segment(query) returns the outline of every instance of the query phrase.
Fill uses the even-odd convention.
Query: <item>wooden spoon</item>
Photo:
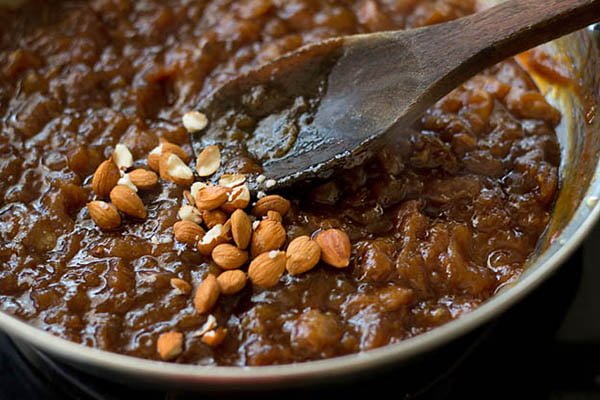
[[[477,14],[446,23],[413,30],[393,31],[336,38],[306,46],[271,63],[241,75],[216,90],[198,107],[209,116],[208,128],[192,135],[192,143],[196,153],[208,144],[220,144],[227,171],[247,167],[240,159],[251,158],[262,166],[262,171],[250,168],[255,174],[249,177],[253,189],[276,189],[304,179],[327,177],[336,168],[347,168],[359,164],[391,136],[410,131],[410,127],[426,109],[467,79],[508,57],[586,26],[600,20],[600,0],[511,0]]]

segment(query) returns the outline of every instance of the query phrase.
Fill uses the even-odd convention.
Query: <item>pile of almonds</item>
[[[312,269],[321,261],[336,268],[344,268],[350,264],[351,247],[348,235],[339,229],[330,229],[317,232],[312,237],[306,236],[295,237],[286,247],[287,235],[283,221],[291,206],[291,202],[279,195],[259,193],[258,200],[251,205],[251,194],[243,174],[223,174],[217,184],[199,181],[195,182],[196,177],[205,178],[215,174],[220,169],[220,151],[218,146],[208,146],[198,155],[194,172],[188,164],[192,159],[180,146],[164,141],[147,156],[147,164],[150,170],[138,169],[128,172],[134,163],[131,154],[124,145],[117,145],[111,158],[100,165],[94,174],[92,187],[98,198],[110,198],[111,203],[100,200],[89,202],[88,209],[91,217],[102,230],[117,229],[121,223],[121,213],[135,219],[145,219],[147,215],[144,205],[136,192],[153,188],[158,184],[158,177],[184,187],[184,201],[178,212],[179,221],[174,224],[173,231],[176,241],[196,250],[211,259],[222,271],[218,275],[208,274],[198,286],[193,297],[193,304],[198,314],[209,314],[222,295],[232,295],[241,291],[250,279],[254,287],[269,288],[277,285],[285,271],[292,275],[299,275]],[[169,360],[178,356],[183,350],[183,333],[171,331],[160,335],[157,342],[157,351],[162,359]],[[227,330],[217,326],[214,316],[209,315],[205,324],[197,334],[208,346],[218,346],[226,338]],[[183,122],[188,132],[203,129],[208,123],[205,116],[197,111],[184,114]],[[173,277],[170,284],[179,294],[188,295],[193,290],[189,282]]]

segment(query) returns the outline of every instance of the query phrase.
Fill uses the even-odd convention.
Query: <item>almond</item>
[[[179,242],[187,244],[191,246],[196,246],[199,240],[201,240],[205,233],[205,232],[200,226],[193,222],[189,221],[182,220],[177,222],[173,226],[173,228],[175,239]]]
[[[190,193],[194,200],[194,201],[189,204],[195,204],[195,199],[197,195],[198,191],[209,186],[207,183],[203,182],[196,182],[194,183],[193,183],[190,189]]]
[[[121,223],[121,218],[115,206],[109,203],[102,201],[93,201],[87,204],[87,205],[90,216],[95,223],[103,230],[113,230],[119,227]]]
[[[120,173],[118,168],[110,158],[101,163],[95,171],[92,181],[92,189],[98,196],[104,198],[108,196],[110,192],[117,184],[120,178]]]
[[[207,256],[211,254],[214,248],[218,245],[229,241],[229,230],[227,225],[218,224],[209,230],[197,244],[197,248],[200,254]]]
[[[143,169],[135,169],[128,174],[130,180],[138,189],[143,190],[149,190],[155,187],[158,183],[158,177],[156,173]]]
[[[211,254],[213,261],[221,268],[226,270],[230,270],[239,268],[245,264],[248,260],[248,254],[246,251],[238,249],[236,246],[230,244],[224,243],[216,246],[213,250]]]
[[[166,360],[171,360],[175,358],[182,353],[183,349],[183,334],[179,332],[171,331],[160,335],[157,341],[157,350],[161,359]]]
[[[321,249],[317,242],[313,241],[307,236],[300,236],[291,241],[287,248],[286,255],[287,259],[286,264],[287,271],[292,275],[298,275],[308,271],[316,266],[321,256]]]
[[[233,212],[237,209],[245,209],[249,204],[251,198],[249,188],[245,185],[234,187],[229,195],[227,202],[220,207],[225,211],[229,213]]]
[[[338,229],[328,229],[317,234],[315,240],[321,248],[321,259],[326,263],[337,268],[343,268],[348,266],[350,262],[351,250],[351,245],[349,237],[345,232]]]
[[[228,198],[229,191],[230,189],[224,187],[218,186],[209,186],[198,190],[195,198],[196,200],[196,207],[201,210],[213,210],[218,208],[226,202]]]
[[[274,221],[282,223],[282,217],[280,213],[276,211],[270,210],[269,210],[265,218]]]
[[[218,183],[221,186],[232,188],[242,185],[246,180],[246,179],[245,175],[241,174],[223,174],[220,178]]]
[[[180,158],[176,154],[170,153],[164,153],[160,155],[159,166],[159,170],[161,178],[173,182],[178,185],[183,186],[189,186],[193,184],[194,177],[192,169]]]
[[[286,233],[282,224],[276,221],[265,219],[259,223],[253,233],[251,240],[251,253],[253,257],[265,252],[279,249],[284,245],[286,238]]]
[[[215,226],[220,224],[223,225],[227,222],[227,214],[220,210],[214,210],[210,211],[206,210],[202,212],[202,217],[205,223],[206,227],[210,229]]]
[[[110,198],[112,202],[118,210],[132,217],[140,219],[146,219],[147,215],[147,212],[141,199],[133,190],[126,186],[122,185],[116,185],[110,193]]]
[[[184,280],[183,280],[179,278],[171,278],[170,280],[170,284],[172,288],[176,291],[178,295],[185,295],[190,293],[192,288],[190,284]]]
[[[285,216],[290,208],[290,202],[286,199],[281,196],[277,195],[268,195],[259,199],[252,210],[252,214],[256,216],[261,217],[265,216],[269,210],[280,212],[278,213],[282,216]]]
[[[263,253],[251,261],[248,271],[248,277],[257,287],[267,288],[275,286],[279,281],[284,271],[285,271],[286,259],[285,253],[282,251],[272,250],[274,251]]]
[[[198,155],[196,163],[196,170],[199,176],[204,177],[209,176],[213,174],[219,169],[220,165],[220,152],[219,147],[215,145],[211,145],[202,150],[202,152]]]
[[[149,154],[147,160],[148,167],[154,171],[158,172],[159,168],[160,156],[164,153],[171,153],[177,155],[183,162],[187,164],[190,160],[190,156],[179,146],[175,144],[165,141],[163,141],[160,145],[153,149]]]
[[[121,170],[126,170],[133,166],[133,157],[129,149],[125,145],[121,144],[117,144],[114,150],[112,155],[112,159],[116,166]]]
[[[206,277],[198,287],[195,295],[193,300],[196,311],[201,314],[205,314],[213,308],[217,301],[220,294],[220,287],[214,275],[208,274]]]
[[[243,289],[246,283],[247,279],[246,273],[241,270],[230,270],[222,273],[218,276],[217,280],[220,286],[221,293],[225,295],[229,295],[237,293]]]
[[[178,217],[183,221],[189,221],[200,225],[203,221],[202,216],[199,210],[197,210],[194,206],[190,205],[182,205],[178,212]]]
[[[182,122],[184,127],[189,133],[193,133],[204,129],[208,124],[208,120],[205,114],[198,111],[191,111],[185,113],[182,118]]]
[[[195,337],[202,336],[208,332],[215,329],[217,326],[217,321],[215,317],[211,314],[209,315],[208,315],[206,320],[202,327],[196,332],[195,332],[193,336]]]
[[[214,347],[219,346],[225,339],[227,335],[227,329],[220,327],[216,329],[208,332],[202,336],[202,342],[209,346]]]
[[[130,178],[129,174],[125,173],[121,176],[121,177],[117,183],[119,185],[123,185],[128,187],[132,190],[137,193],[139,191],[138,190],[137,186],[134,185]]]
[[[241,249],[246,249],[249,245],[252,234],[252,224],[250,218],[243,210],[239,209],[232,213],[230,220],[231,222],[231,231],[233,239],[237,246]]]

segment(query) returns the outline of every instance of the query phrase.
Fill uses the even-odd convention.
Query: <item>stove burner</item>
[[[509,398],[519,393],[521,397],[540,397],[539,389],[553,390],[548,377],[557,374],[552,370],[558,364],[551,350],[556,333],[579,287],[583,262],[580,250],[565,266],[523,302],[495,321],[440,349],[411,365],[372,372],[349,381],[285,391],[269,392],[257,394],[231,393],[231,397],[281,398],[286,397],[313,397],[372,396],[378,393],[394,393],[395,398],[414,399],[479,398],[485,392],[485,398]],[[0,334],[0,398],[31,399],[73,399],[116,400],[142,397],[147,400],[173,400],[198,399],[198,394],[161,393],[135,389],[103,380],[63,364],[32,348],[12,342],[8,337]],[[536,389],[536,393],[526,393],[527,388]],[[230,397],[221,393],[218,397]],[[210,393],[201,397],[211,397]]]

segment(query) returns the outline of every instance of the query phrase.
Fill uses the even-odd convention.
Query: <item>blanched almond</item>
[[[104,230],[113,230],[119,227],[121,223],[121,218],[115,206],[109,203],[102,201],[93,201],[87,204],[87,205],[90,216],[99,227]]]
[[[173,228],[175,239],[179,242],[187,244],[191,246],[196,246],[199,240],[201,240],[205,233],[203,229],[197,224],[193,222],[189,221],[182,220],[177,222],[173,226]]]
[[[283,225],[279,222],[267,219],[260,221],[260,222],[252,234],[251,243],[251,253],[253,257],[255,257],[260,254],[268,251],[280,249],[286,241],[286,233]]]
[[[229,241],[229,227],[225,225],[218,224],[209,230],[197,244],[197,248],[200,254],[207,256],[211,254],[214,248],[218,245]]]
[[[206,227],[210,229],[219,224],[224,225],[228,220],[227,214],[220,210],[213,210],[209,211],[205,209],[202,213],[202,217],[205,223]]]
[[[201,210],[213,210],[218,208],[222,205],[227,201],[230,189],[224,187],[218,186],[209,186],[198,190],[195,198],[196,200],[196,207]]]
[[[190,284],[184,280],[183,280],[179,278],[171,278],[170,280],[170,284],[177,293],[179,295],[185,295],[190,293],[192,288]]]
[[[318,243],[321,249],[321,259],[326,263],[337,268],[343,268],[348,266],[350,262],[351,250],[351,244],[348,235],[344,232],[338,229],[328,229],[317,234],[314,240]]]
[[[122,170],[126,170],[133,166],[133,157],[127,146],[121,144],[117,144],[114,150],[112,155],[112,159],[117,167]]]
[[[92,181],[92,189],[98,196],[104,198],[108,196],[110,192],[117,184],[121,176],[118,168],[111,158],[101,163],[95,171]]]
[[[175,358],[182,353],[183,349],[183,334],[179,332],[171,331],[160,335],[157,341],[157,351],[162,359],[167,361]]]
[[[243,289],[246,283],[247,279],[246,273],[239,269],[235,270],[226,271],[222,273],[218,276],[217,280],[220,286],[221,293],[225,295],[229,295],[237,293]]]
[[[173,182],[178,185],[188,187],[193,183],[194,178],[192,169],[180,158],[176,155],[172,153],[163,153],[160,157],[159,165],[160,175],[163,179]]]
[[[209,346],[214,347],[219,346],[225,339],[227,335],[227,329],[225,328],[219,327],[214,330],[210,331],[206,333],[202,336],[202,342]]]
[[[128,174],[130,180],[138,189],[143,190],[149,190],[155,187],[158,183],[158,177],[156,173],[143,169],[135,169]]]
[[[233,239],[237,246],[241,249],[246,249],[249,245],[252,234],[252,224],[250,218],[243,210],[239,209],[232,213],[230,220],[231,222],[231,231]]]
[[[205,114],[198,111],[191,111],[185,113],[182,118],[182,122],[184,127],[189,133],[193,133],[204,129],[208,124],[208,120]]]
[[[128,187],[123,185],[116,185],[110,193],[110,198],[112,202],[118,210],[132,217],[140,219],[145,219],[147,216],[147,212],[141,198],[132,190]]]
[[[199,286],[196,291],[194,298],[194,306],[198,313],[203,314],[207,313],[213,308],[217,301],[219,297],[220,293],[220,287],[214,275],[208,274]]]
[[[211,254],[213,261],[221,268],[226,270],[230,270],[239,268],[245,264],[248,260],[248,253],[245,251],[240,249],[235,246],[230,244],[224,243],[216,246],[213,250]]]
[[[269,210],[276,211],[282,216],[286,215],[290,208],[290,202],[286,199],[281,196],[277,195],[268,195],[259,199],[252,210],[252,214],[256,216],[262,217],[266,215]]]
[[[148,167],[157,173],[159,171],[159,167],[160,157],[163,153],[172,153],[178,156],[183,162],[187,164],[190,160],[190,156],[179,146],[175,144],[165,141],[164,141],[151,151],[148,156],[147,161]]]
[[[275,286],[285,271],[286,259],[285,252],[274,250],[272,251],[260,254],[258,257],[254,258],[250,264],[248,271],[248,276],[254,285],[264,288],[269,288]]]
[[[215,145],[210,145],[212,146],[208,146],[198,155],[196,163],[196,170],[199,176],[204,177],[209,176],[213,174],[219,169],[220,165],[220,152],[219,147]]]
[[[308,271],[315,267],[321,258],[321,247],[307,236],[300,236],[291,241],[287,248],[286,255],[287,259],[286,266],[287,271],[292,275],[298,275]]]

